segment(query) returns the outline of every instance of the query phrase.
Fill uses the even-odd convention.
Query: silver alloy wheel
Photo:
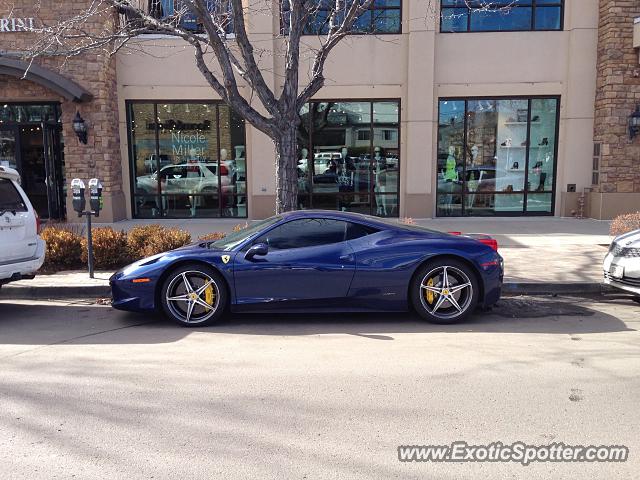
[[[203,272],[194,270],[178,273],[172,280],[167,287],[165,294],[166,303],[173,316],[183,322],[195,324],[204,322],[214,315],[219,305],[220,299],[220,294],[218,286],[212,277]],[[206,297],[211,296],[210,300]],[[207,290],[211,288],[209,292]]]
[[[420,284],[420,298],[422,305],[429,314],[439,319],[446,320],[451,320],[456,318],[465,313],[472,301],[473,297],[473,285],[467,274],[461,270],[455,267],[443,265],[435,268],[426,274],[423,278]]]

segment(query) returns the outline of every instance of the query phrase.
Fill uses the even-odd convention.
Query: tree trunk
[[[298,182],[298,172],[297,165],[298,161],[297,148],[297,127],[290,124],[277,132],[274,141],[276,149],[276,213],[278,214],[297,209]]]

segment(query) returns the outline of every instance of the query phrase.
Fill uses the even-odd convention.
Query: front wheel
[[[228,294],[226,286],[221,276],[212,268],[205,265],[194,265],[181,266],[171,272],[163,284],[160,294],[163,312],[169,318],[185,326],[191,327],[209,325],[217,321],[225,310],[228,302]]]
[[[479,290],[478,280],[475,273],[469,266],[455,259],[436,259],[420,268],[413,280],[411,287],[411,297],[413,306],[419,315],[431,323],[442,324],[450,324],[460,322],[467,318],[474,310],[478,302]]]

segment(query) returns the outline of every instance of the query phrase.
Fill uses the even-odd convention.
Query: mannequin
[[[342,147],[341,152],[341,160],[337,170],[338,176],[338,182],[340,186],[353,186],[353,178],[349,176],[348,167],[348,151],[347,147]]]
[[[448,156],[446,161],[446,165],[444,175],[444,181],[458,181],[458,174],[456,169],[455,146],[450,146],[448,150]]]
[[[374,163],[375,185],[375,192],[385,193],[387,189],[386,159],[381,156],[381,147],[374,147]],[[376,195],[377,214],[386,216],[388,214],[387,209],[387,195]]]
[[[474,144],[471,149],[471,166],[473,166],[477,165],[477,163],[479,152],[479,148],[478,146]]]
[[[303,147],[300,154],[301,157],[298,161],[298,165],[297,170],[298,176],[299,192],[307,192],[307,181],[309,169],[308,158],[309,153],[308,149]]]
[[[200,169],[199,165],[200,159],[197,154],[197,150],[194,148],[189,148],[189,157],[187,160],[187,172],[186,177],[191,180],[187,181],[187,186],[189,194],[189,199],[191,214],[192,218],[196,216],[197,207],[201,200],[199,196],[193,195],[200,190],[202,179],[200,175]]]

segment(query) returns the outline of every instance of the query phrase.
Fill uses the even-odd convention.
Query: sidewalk
[[[602,261],[607,251],[610,238],[608,234],[609,222],[603,221],[538,217],[534,218],[506,218],[432,219],[414,220],[418,224],[436,230],[469,233],[483,233],[491,235],[498,240],[500,253],[505,258],[505,291],[511,293],[529,294],[542,293],[583,293],[600,291],[602,280]],[[42,298],[60,296],[96,297],[109,296],[108,279],[112,272],[96,272],[95,279],[89,279],[87,271],[74,271],[48,275],[39,275],[34,279],[12,283],[3,287],[0,297]],[[175,226],[190,231],[193,238],[205,233],[216,231],[230,232],[240,221],[236,219],[208,220],[173,220],[160,222],[167,226]],[[118,229],[127,230],[140,223],[155,223],[152,221],[125,221],[110,225]]]

